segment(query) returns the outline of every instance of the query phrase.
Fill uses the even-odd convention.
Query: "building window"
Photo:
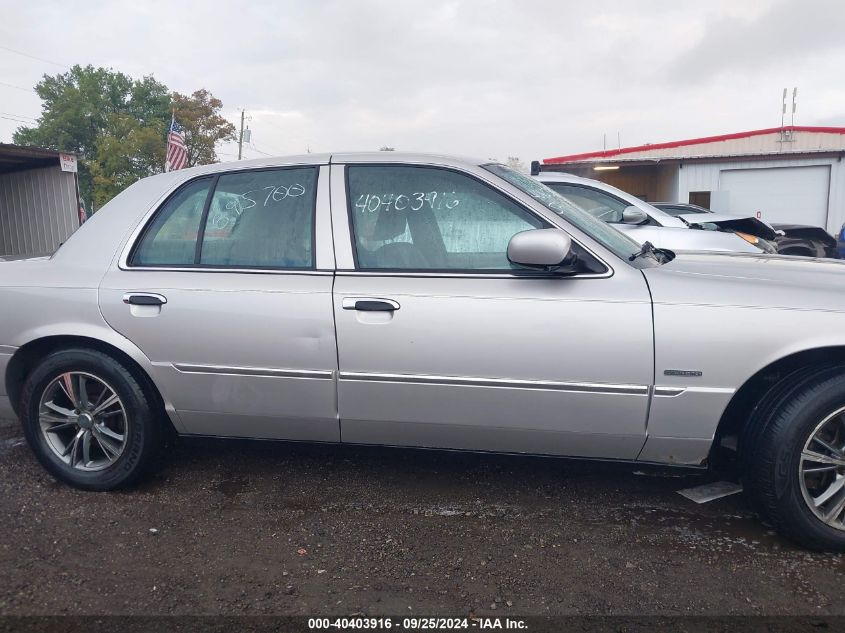
[[[711,191],[696,191],[694,192],[689,192],[689,203],[709,210],[711,203]]]

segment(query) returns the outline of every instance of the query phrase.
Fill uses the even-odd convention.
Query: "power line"
[[[37,92],[31,88],[27,88],[8,83],[0,81],[0,85],[1,85],[25,91],[31,92],[37,94]]]
[[[279,152],[273,153],[268,153],[264,151],[259,149],[250,141],[249,148],[257,152],[266,156],[273,157],[284,155],[284,154]]]
[[[10,117],[0,115],[0,119],[3,119],[17,122],[30,125],[34,122],[32,122],[21,119]]]
[[[35,121],[39,120],[30,116],[28,116],[24,114],[18,114],[14,112],[0,112],[0,114],[3,114],[7,116],[15,116],[19,118],[20,119],[28,119],[31,121]]]
[[[248,146],[250,149],[261,154],[265,156],[274,156],[274,154],[268,153],[261,150],[260,150],[250,143]]]
[[[22,115],[14,113],[2,112],[0,112],[0,115],[4,115],[10,117],[16,117],[24,119],[28,119],[34,122],[38,121],[37,120],[36,118],[30,117],[26,115]]]
[[[70,69],[70,67],[64,64],[43,58],[20,51],[9,47],[0,45],[0,49],[6,50],[13,53],[43,62]]]

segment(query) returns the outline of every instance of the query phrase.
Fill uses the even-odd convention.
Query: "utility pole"
[[[240,128],[239,143],[238,156],[238,160],[242,160],[242,152],[244,133],[244,126],[245,112],[243,109],[241,113]]]

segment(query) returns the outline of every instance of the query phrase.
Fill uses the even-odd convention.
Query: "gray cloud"
[[[801,62],[834,50],[841,51],[845,48],[843,33],[845,29],[845,14],[841,0],[806,0],[799,3],[792,0],[782,0],[755,17],[720,16],[708,21],[701,37],[697,43],[677,58],[670,72],[671,80],[700,81],[722,73],[731,72],[739,74],[757,73],[762,70]]]

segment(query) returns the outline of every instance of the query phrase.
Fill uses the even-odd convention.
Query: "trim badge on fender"
[[[697,377],[701,377],[704,373],[702,371],[694,370],[688,370],[666,369],[663,373],[667,376]]]

